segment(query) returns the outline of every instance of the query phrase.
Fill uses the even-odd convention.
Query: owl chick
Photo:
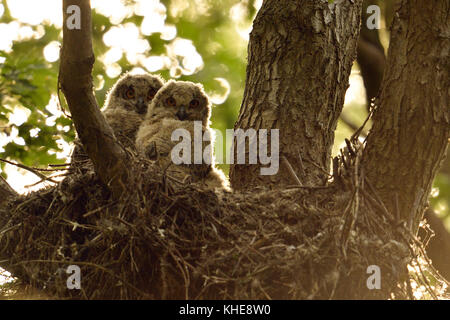
[[[148,158],[156,160],[166,172],[182,181],[189,179],[193,182],[199,182],[211,188],[228,188],[223,172],[215,167],[212,149],[213,144],[210,126],[211,104],[201,85],[190,82],[169,80],[158,92],[149,107],[147,114],[138,131],[136,141],[136,148]],[[189,133],[191,148],[191,158],[188,164],[175,164],[171,156],[172,149],[180,142],[172,141],[172,133],[178,129],[183,129]],[[205,155],[201,154],[202,164],[194,164],[194,137],[196,133],[195,126],[200,125],[199,135],[202,140],[202,151],[206,150]],[[209,142],[202,139],[206,132],[209,137]]]
[[[130,146],[134,146],[136,134],[140,125],[144,119],[147,112],[148,106],[164,83],[160,76],[147,74],[138,74],[124,73],[110,90],[107,96],[104,109],[102,111],[107,121],[113,130],[116,137],[121,144],[125,147]],[[81,142],[75,141],[76,145],[72,154],[72,163],[83,162],[88,159],[86,155],[82,150]]]

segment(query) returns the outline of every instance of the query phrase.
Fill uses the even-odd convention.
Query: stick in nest
[[[293,169],[291,165],[287,159],[284,155],[282,155],[282,159],[284,163],[288,169],[291,175],[298,184],[298,185],[302,186],[302,184],[300,180]]]
[[[57,182],[41,173],[38,171],[55,171],[55,169],[42,169],[30,167],[19,163],[17,163],[3,159],[0,158],[0,161],[13,165],[31,172],[40,178],[42,180],[38,183],[45,181],[49,181],[56,184]]]

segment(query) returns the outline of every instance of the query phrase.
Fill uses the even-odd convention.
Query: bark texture
[[[380,104],[374,114],[373,127],[369,135],[363,157],[363,167],[367,178],[377,191],[389,211],[398,214],[403,220],[407,221],[412,229],[416,230],[427,203],[433,179],[445,154],[450,134],[449,88],[450,84],[450,19],[450,1],[435,0],[427,1],[412,0],[402,2],[393,24],[386,70],[380,96]]]
[[[113,131],[104,118],[100,111],[93,93],[92,77],[91,72],[95,60],[92,47],[91,33],[91,14],[90,1],[64,0],[63,5],[64,22],[63,27],[63,44],[61,54],[60,77],[61,88],[66,98],[76,130],[86,152],[93,163],[97,173],[105,185],[109,186],[113,193],[119,195],[124,189],[127,172],[127,156],[125,152],[116,141]],[[72,5],[79,6],[81,15],[81,29],[69,29],[66,22],[68,18],[67,8]]]
[[[237,164],[231,166],[230,177],[233,189],[249,188],[256,185],[266,185],[279,186],[297,184],[296,175],[302,185],[322,185],[326,183],[337,121],[342,109],[349,76],[356,51],[362,1],[334,1],[333,5],[325,1],[295,0],[266,0],[257,14],[250,37],[248,52],[247,78],[243,101],[235,129],[280,129],[280,167],[277,175],[269,176],[260,175],[260,164]]]

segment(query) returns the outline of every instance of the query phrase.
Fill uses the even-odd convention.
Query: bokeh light
[[[57,41],[52,41],[44,48],[44,52],[43,52],[45,59],[49,62],[54,62],[58,60],[59,58],[60,48],[61,44]]]

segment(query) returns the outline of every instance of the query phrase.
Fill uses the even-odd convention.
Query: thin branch
[[[48,177],[38,171],[54,171],[56,170],[46,169],[42,169],[31,167],[18,163],[13,162],[5,159],[1,159],[0,157],[0,161],[4,162],[8,164],[13,165],[26,170],[34,174],[42,180],[40,181],[49,181],[53,183],[58,183],[49,177]]]
[[[302,184],[300,180],[294,170],[285,156],[283,154],[282,159],[284,163],[288,169],[291,175],[300,187]]]

